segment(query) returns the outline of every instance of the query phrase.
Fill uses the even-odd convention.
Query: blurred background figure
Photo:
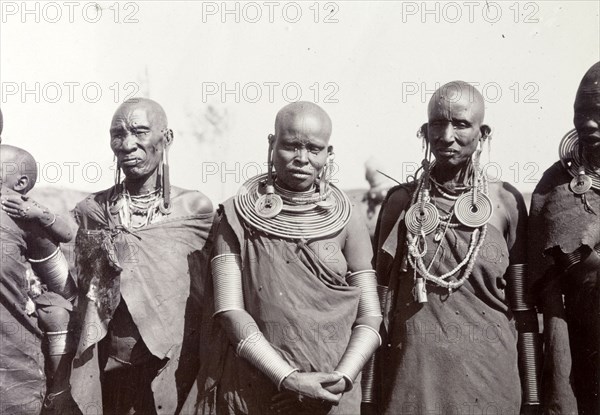
[[[378,171],[384,171],[380,161],[371,156],[365,163],[365,178],[369,184],[369,190],[359,189],[346,190],[346,192],[353,204],[360,213],[364,215],[368,228],[371,239],[373,241],[376,223],[381,205],[386,196],[389,189],[397,183],[387,177]]]

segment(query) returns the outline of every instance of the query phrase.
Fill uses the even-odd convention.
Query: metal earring
[[[280,213],[283,207],[283,201],[279,195],[275,194],[273,172],[273,165],[272,156],[275,138],[271,133],[268,137],[269,146],[268,147],[268,155],[267,159],[268,167],[267,180],[265,188],[265,193],[258,198],[255,203],[255,212],[261,217],[266,219],[275,217],[276,215]]]
[[[159,208],[161,212],[165,215],[171,214],[172,208],[170,198],[170,180],[169,175],[168,152],[168,147],[165,146],[163,150],[162,159],[162,165],[159,166],[161,179],[162,195],[162,203],[159,204]]]
[[[113,161],[115,162],[115,177],[114,175],[115,188],[118,188],[121,182],[121,167],[115,156]]]
[[[335,202],[329,198],[331,192],[330,185],[332,180],[334,169],[334,163],[335,155],[332,150],[328,155],[327,159],[320,176],[319,180],[319,201],[316,202],[316,205],[322,208],[326,209],[330,209],[334,206]]]
[[[424,123],[419,129],[416,134],[417,138],[421,139],[422,143],[422,151],[425,152],[427,144],[427,133],[426,135],[427,129],[427,123]]]
[[[485,179],[479,169],[481,149],[482,144],[480,140],[477,148],[472,157],[472,190],[459,196],[455,203],[454,210],[455,217],[464,225],[473,228],[478,228],[486,224],[491,218],[493,211],[493,205],[490,198],[485,192]]]

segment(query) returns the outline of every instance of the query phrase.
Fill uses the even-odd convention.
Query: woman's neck
[[[125,179],[125,187],[127,191],[130,195],[142,195],[151,193],[155,191],[160,188],[159,178],[157,169],[149,176],[144,178],[134,179],[133,180],[128,178]]]
[[[431,174],[432,178],[439,184],[449,188],[453,188],[470,185],[472,170],[472,164],[470,160],[465,163],[457,166],[446,166],[442,167],[437,164],[432,168]]]

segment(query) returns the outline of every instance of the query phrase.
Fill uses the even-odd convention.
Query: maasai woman
[[[544,314],[545,352],[544,363],[544,413],[551,414],[577,413],[582,414],[598,414],[600,409],[600,285],[597,280],[600,275],[600,171],[600,62],[596,62],[584,75],[577,92],[574,107],[574,129],[564,136],[559,147],[560,159],[544,173],[532,196],[530,220],[530,234],[535,236],[530,245],[530,256],[537,266],[534,285]]]
[[[527,214],[522,195],[510,185],[501,182],[489,183],[479,166],[480,145],[489,137],[490,129],[484,124],[484,101],[479,92],[467,83],[457,81],[445,85],[435,92],[428,106],[428,123],[419,130],[427,153],[420,176],[413,182],[399,186],[390,192],[380,214],[377,233],[376,269],[389,289],[384,316],[387,340],[382,352],[381,411],[391,414],[408,413],[473,414],[479,413],[518,414],[522,403],[538,404],[535,365],[536,315],[524,297],[523,285],[526,277],[525,239]],[[524,384],[520,387],[515,316],[519,323],[520,343],[524,355],[521,367]]]
[[[223,204],[216,234],[216,250],[212,263],[215,298],[215,314],[227,334],[230,343],[216,390],[216,413],[235,413],[262,414],[278,411],[285,413],[359,413],[361,400],[360,371],[380,342],[378,330],[382,319],[375,274],[372,269],[370,241],[366,226],[353,211],[347,197],[330,183],[332,148],[328,145],[331,132],[331,120],[317,104],[298,102],[285,107],[276,115],[275,135],[269,137],[269,173],[251,179],[243,185],[237,195]]]

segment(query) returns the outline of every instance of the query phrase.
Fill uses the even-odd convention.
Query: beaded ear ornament
[[[472,271],[476,258],[485,238],[487,230],[487,223],[493,214],[493,206],[488,194],[488,184],[485,176],[479,167],[480,147],[476,150],[472,157],[472,186],[461,188],[467,191],[458,196],[454,196],[444,193],[441,186],[431,177],[430,172],[433,167],[429,143],[423,140],[426,158],[422,162],[422,173],[417,182],[417,187],[412,197],[411,204],[405,215],[405,223],[407,230],[407,258],[414,271],[415,284],[413,292],[416,301],[420,303],[427,302],[426,280],[448,289],[449,293],[458,288],[464,283]],[[435,262],[446,233],[448,229],[460,226],[456,223],[451,223],[454,215],[462,225],[473,229],[467,253],[461,262],[453,269],[442,275],[435,275],[429,272]],[[437,208],[431,200],[430,191],[430,184],[434,185],[443,196],[456,202],[448,215],[441,216]],[[428,266],[424,263],[423,259],[428,252],[426,236],[435,231],[434,240],[438,246]],[[422,127],[417,134],[419,138],[423,139],[424,130]],[[456,274],[463,269],[460,276],[453,280],[449,279]]]

